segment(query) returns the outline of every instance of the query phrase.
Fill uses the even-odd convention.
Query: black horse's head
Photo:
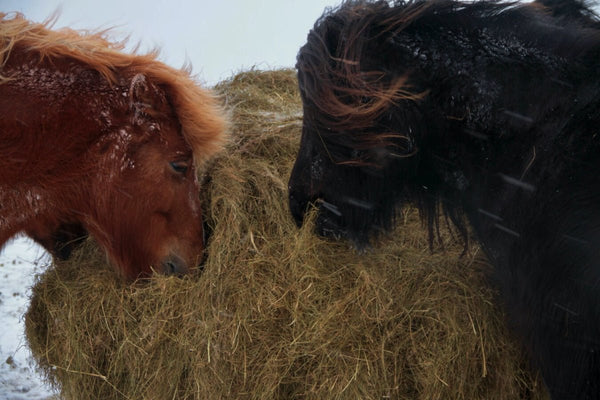
[[[404,194],[406,185],[415,177],[418,157],[419,136],[424,117],[419,110],[419,101],[425,93],[412,86],[407,71],[396,67],[399,60],[391,49],[394,44],[384,23],[392,10],[385,1],[371,4],[347,4],[318,21],[298,55],[297,62],[298,78],[304,113],[301,147],[289,183],[289,198],[291,211],[297,223],[301,225],[309,203],[318,207],[317,228],[320,233],[329,236],[349,238],[359,244],[367,242],[370,236],[390,226],[396,209]],[[407,13],[418,13],[422,4],[407,8]]]
[[[469,209],[491,206],[482,200],[487,194],[476,190],[485,186],[499,193],[507,182],[518,180],[529,167],[521,154],[531,154],[537,137],[547,130],[557,132],[562,111],[589,94],[574,92],[573,70],[580,68],[582,77],[596,72],[585,65],[596,65],[597,53],[587,49],[596,43],[598,22],[582,11],[588,10],[575,0],[539,0],[535,3],[519,5],[492,0],[469,3],[452,0],[373,1],[347,1],[319,19],[299,52],[296,64],[304,114],[301,145],[289,184],[290,208],[297,223],[301,224],[309,203],[318,207],[317,228],[321,234],[348,238],[360,244],[393,225],[395,214],[405,199],[416,205],[428,224],[431,239],[441,211],[464,233],[463,214]]]

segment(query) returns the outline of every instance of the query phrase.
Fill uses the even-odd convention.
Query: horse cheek
[[[175,178],[166,173],[160,185],[163,189],[160,196],[155,198],[156,202],[154,206],[158,210],[155,214],[160,215],[161,219],[156,221],[152,229],[159,237],[153,239],[163,242],[159,250],[159,257],[163,259],[173,255],[176,255],[184,260],[186,265],[190,267],[197,265],[204,249],[202,220],[199,202],[199,190],[195,180],[192,176],[185,179]]]
[[[322,176],[315,176],[313,164],[318,163],[312,153],[312,146],[307,136],[303,135],[300,148],[290,178],[288,186],[289,206],[293,217],[298,227],[302,224],[304,216],[310,202],[314,200],[317,195],[314,190],[314,182],[315,178],[320,179]]]

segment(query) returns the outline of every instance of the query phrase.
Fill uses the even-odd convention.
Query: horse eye
[[[184,175],[188,170],[190,166],[190,165],[189,161],[174,161],[169,163],[171,167],[176,173]]]

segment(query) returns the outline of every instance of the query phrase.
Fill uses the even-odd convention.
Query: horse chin
[[[360,253],[367,252],[370,248],[371,243],[367,238],[366,234],[362,232],[354,232],[350,229],[341,227],[326,217],[322,219],[318,219],[316,228],[317,234],[328,239],[330,239],[336,242],[346,242],[351,248]]]
[[[363,251],[369,248],[372,240],[378,237],[385,229],[373,224],[369,219],[348,220],[343,218],[343,214],[336,208],[332,210],[330,203],[319,204],[318,213],[316,223],[316,231],[318,235],[337,241],[346,241],[350,243],[352,247],[359,251]]]
[[[327,201],[320,197],[313,199],[308,199],[298,195],[290,189],[289,203],[291,214],[298,227],[302,227],[307,212],[310,207],[317,207],[317,217],[315,223],[315,230],[318,235],[335,241],[346,240],[351,242],[356,249],[362,250],[369,244],[368,233],[364,228],[370,224],[355,223],[353,224],[344,218],[344,210],[333,203]]]
[[[348,239],[348,234],[347,230],[343,229],[328,217],[319,217],[317,221],[316,228],[317,232],[320,236],[336,240]]]
[[[327,208],[321,206],[319,208],[316,224],[316,231],[318,235],[336,241],[347,241],[351,243],[353,247],[360,249],[364,248],[367,242],[361,238],[360,232],[355,232],[342,217],[332,212]]]

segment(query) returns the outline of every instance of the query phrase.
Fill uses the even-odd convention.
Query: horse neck
[[[40,60],[34,55],[13,53],[1,73],[11,78],[0,84],[0,107],[3,111],[3,117],[0,121],[0,130],[2,137],[0,144],[0,203],[2,207],[0,218],[0,232],[7,232],[25,226],[28,220],[73,212],[81,212],[81,201],[92,176],[98,171],[99,153],[98,144],[123,117],[126,104],[119,87],[112,87],[96,72],[76,62],[62,59]]]
[[[399,65],[410,66],[411,76],[421,91],[428,91],[428,95],[419,106],[427,125],[426,132],[421,139],[420,147],[428,151],[431,165],[435,165],[441,180],[458,188],[463,181],[484,181],[493,175],[501,174],[517,180],[526,179],[531,172],[530,160],[543,154],[542,145],[549,145],[555,141],[564,124],[565,117],[572,113],[574,103],[584,103],[597,92],[596,84],[598,71],[586,67],[586,54],[596,54],[597,45],[586,42],[591,47],[585,51],[577,40],[577,27],[566,27],[560,31],[555,25],[547,27],[539,22],[531,15],[524,19],[522,11],[505,10],[501,17],[480,21],[473,17],[471,22],[462,24],[448,19],[440,29],[423,30],[420,35],[410,34],[403,35],[396,45],[403,59]],[[555,31],[566,34],[559,39],[550,34]],[[567,57],[568,53],[582,51],[580,56]],[[522,22],[515,29],[514,21]],[[417,24],[411,29],[420,32]],[[573,47],[564,43],[573,41]]]
[[[36,56],[28,54],[11,56],[2,74],[11,78],[0,85],[0,104],[3,110],[2,135],[10,145],[0,147],[0,166],[13,165],[12,169],[20,171],[23,176],[36,176],[47,172],[56,175],[61,175],[70,167],[77,167],[76,163],[81,163],[91,145],[109,132],[117,117],[114,111],[126,109],[125,101],[118,87],[111,87],[99,73],[75,61],[60,59],[51,60],[47,58],[40,61]],[[6,182],[11,177],[0,175],[0,181]]]

